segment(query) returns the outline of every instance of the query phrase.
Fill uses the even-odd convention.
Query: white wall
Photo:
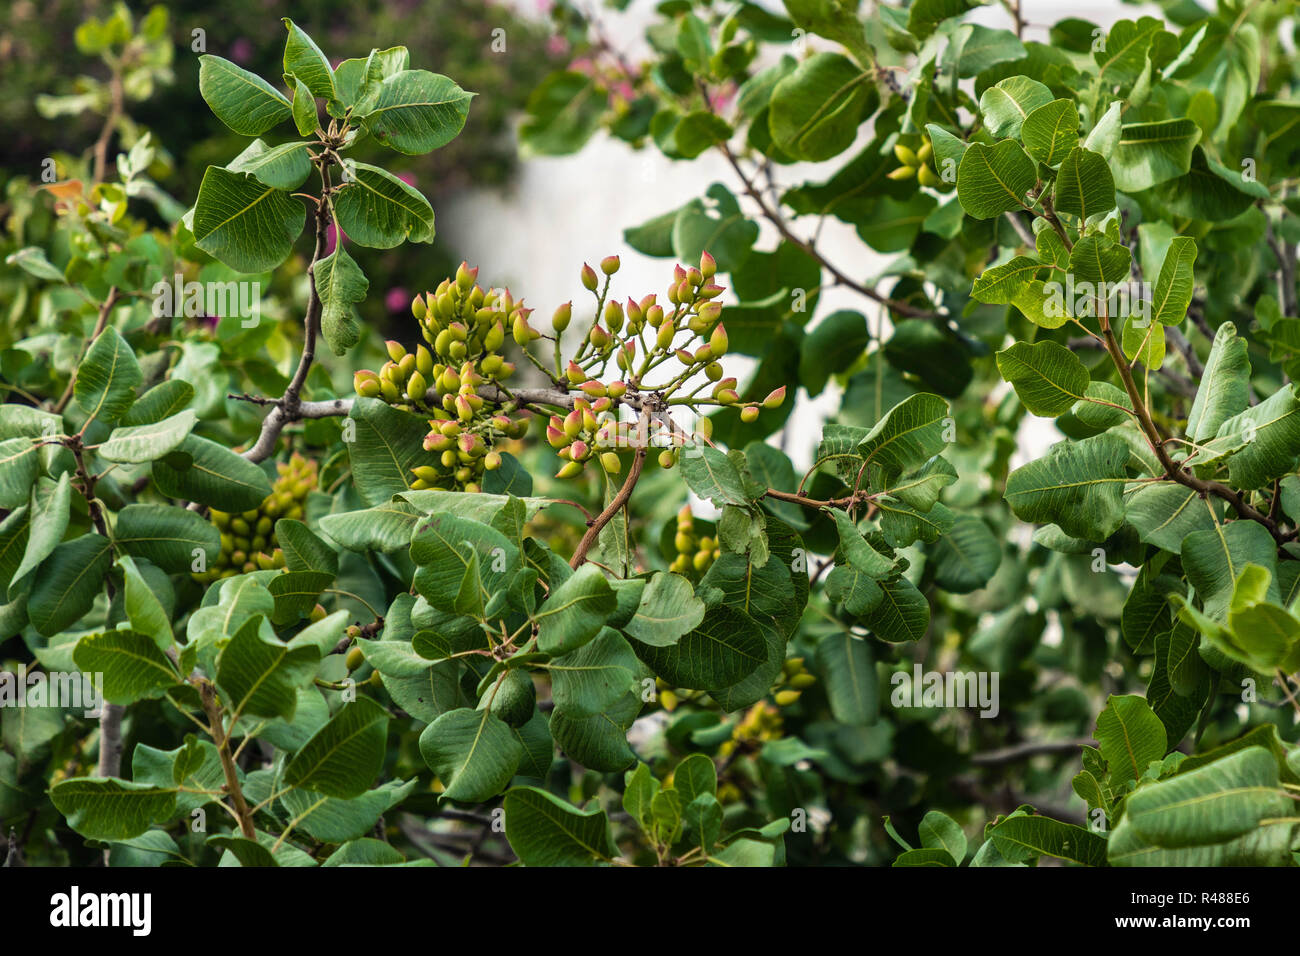
[[[509,191],[474,189],[437,209],[441,227],[457,235],[464,253],[490,284],[505,284],[537,310],[534,319],[539,328],[547,328],[551,311],[566,299],[586,307],[590,299],[579,283],[578,271],[583,261],[594,265],[605,255],[620,254],[623,265],[613,288],[624,299],[666,290],[673,262],[640,255],[622,242],[622,231],[701,196],[709,184],[719,180],[740,197],[742,187],[723,158],[710,152],[693,161],[673,162],[652,148],[637,152],[621,142],[600,136],[573,157],[525,159]],[[1080,0],[1067,4],[1023,0],[1028,39],[1046,41],[1048,24],[1067,16],[1083,17],[1107,27],[1115,20],[1158,14],[1158,7],[1123,5],[1115,0]],[[850,274],[866,277],[878,272],[891,258],[875,254],[861,243],[851,227],[832,219],[824,224],[817,246],[827,259]],[[814,399],[801,392],[789,426],[787,449],[798,468],[812,463],[810,437],[819,434],[822,420],[839,405],[834,384]],[[645,52],[642,32],[655,4],[636,0],[625,15],[605,10],[606,35],[634,60]],[[1031,419],[1021,433],[1021,455],[1035,457],[1059,435],[1049,421]],[[823,293],[818,318],[842,307],[864,311],[875,321],[875,306],[849,290],[831,289]],[[781,184],[828,178],[835,164],[796,165],[778,170]],[[1005,10],[995,4],[973,11],[967,19],[993,27],[1010,23]],[[753,365],[745,356],[731,356],[727,362],[729,373],[743,377]],[[776,243],[776,231],[765,222],[757,248],[770,250]]]

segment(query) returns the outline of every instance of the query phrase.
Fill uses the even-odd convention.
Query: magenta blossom
[[[387,309],[393,313],[401,313],[410,307],[411,295],[406,288],[398,286],[390,289],[385,296],[385,304]]]
[[[253,44],[246,38],[242,37],[235,40],[230,47],[230,58],[237,63],[241,64],[246,63],[251,59],[253,52]]]

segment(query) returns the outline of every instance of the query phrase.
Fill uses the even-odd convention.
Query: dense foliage
[[[1299,859],[1300,397],[1292,383],[1299,340],[1295,63],[1277,31],[1294,4],[1167,5],[1166,20],[1060,21],[1045,44],[1027,40],[1017,4],[1008,30],[962,22],[967,0],[917,0],[905,9],[839,0],[785,0],[784,8],[671,0],[657,6],[645,63],[624,54],[613,26],[561,7],[555,19],[588,46],[533,91],[519,138],[529,154],[573,153],[601,132],[684,163],[718,154],[735,179],[624,233],[631,249],[666,261],[660,290],[622,288],[619,254],[573,270],[578,301],[535,309],[468,265],[418,286],[406,334],[385,343],[357,317],[371,252],[434,239],[434,207],[375,156],[425,154],[453,142],[477,99],[400,46],[333,63],[288,19],[283,89],[221,57],[202,56],[197,83],[211,111],[247,145],[205,172],[191,208],[168,230],[139,217],[166,198],[147,176],[155,144],[144,136],[86,180],[50,182],[30,204],[54,204],[55,240],[15,252],[26,335],[0,354],[0,572],[5,670],[103,674],[103,713],[66,705],[0,709],[0,818],[22,827],[27,861],[279,865],[522,860],[523,864],[1294,865]],[[825,251],[820,225],[828,216],[852,226],[866,251],[893,257],[875,277]],[[788,427],[795,397],[834,389],[841,404],[813,442]],[[287,295],[260,295],[304,241],[311,251]],[[1027,438],[1033,418],[1052,420],[1062,439],[1038,455]],[[818,311],[828,287],[855,292],[864,311]],[[783,449],[814,445],[802,475]]]

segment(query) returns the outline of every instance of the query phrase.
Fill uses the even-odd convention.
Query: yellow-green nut
[[[927,163],[919,167],[917,175],[918,183],[923,186],[930,188],[936,188],[940,186],[942,181],[935,173]]]
[[[619,271],[620,263],[620,258],[616,255],[612,255],[606,257],[601,260],[600,265],[601,271],[607,276],[611,276]]]
[[[776,693],[774,700],[778,706],[784,707],[792,705],[800,699],[801,695],[801,691],[795,690],[784,690]]]
[[[349,672],[359,669],[365,661],[364,655],[360,647],[355,646],[350,648],[346,655],[345,662]]]
[[[423,320],[427,314],[427,303],[422,295],[417,294],[412,301],[411,310],[414,317],[418,320]]]
[[[918,169],[914,166],[904,165],[898,167],[886,175],[892,180],[901,181],[915,177]]]
[[[583,473],[583,465],[579,462],[569,461],[564,464],[557,473],[556,477],[562,479],[573,478]]]
[[[594,292],[598,286],[599,280],[595,271],[588,264],[584,263],[580,272],[580,280],[583,286],[589,291]]]
[[[485,470],[492,471],[499,469],[501,467],[502,461],[500,454],[495,451],[490,451],[484,457],[484,466]]]
[[[716,326],[711,334],[708,347],[715,358],[720,358],[727,353],[729,346],[729,338],[724,326],[721,323]]]
[[[411,399],[422,401],[428,389],[428,385],[423,375],[417,370],[412,372],[407,382],[407,394]]]
[[[621,462],[617,454],[611,450],[600,454],[600,462],[605,471],[610,474],[618,474],[621,469]]]
[[[406,354],[405,348],[398,342],[394,340],[387,340],[385,344],[387,352],[393,362],[399,362]]]
[[[786,386],[781,386],[768,394],[764,399],[762,403],[763,407],[769,409],[774,409],[780,407],[786,396]]]
[[[802,690],[816,683],[817,679],[815,675],[810,673],[800,673],[791,677],[789,681],[791,687]]]
[[[558,307],[553,314],[552,319],[552,325],[555,332],[563,332],[568,326],[572,317],[572,302],[566,302]]]
[[[416,352],[416,368],[427,380],[431,378],[433,374],[434,365],[433,356],[424,345],[418,345]]]
[[[740,412],[740,417],[743,423],[752,423],[758,419],[759,415],[759,410],[758,406],[750,405],[742,408]]]
[[[909,147],[897,142],[893,148],[896,156],[900,162],[909,167],[915,167],[920,165],[920,161],[916,153]]]
[[[665,449],[659,453],[658,460],[661,467],[666,469],[671,468],[676,464],[677,458],[675,453],[671,450]]]

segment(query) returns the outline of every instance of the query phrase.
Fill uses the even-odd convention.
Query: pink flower
[[[566,37],[557,33],[548,37],[546,44],[547,53],[553,56],[561,56],[568,52],[570,45]]]
[[[388,310],[393,313],[400,313],[408,309],[412,297],[408,290],[401,286],[391,288],[387,293],[385,297],[385,304]]]
[[[408,172],[400,172],[395,174],[402,182],[411,187],[415,187],[417,181],[415,174]]]
[[[237,63],[241,64],[246,63],[251,59],[253,52],[253,46],[250,40],[241,36],[232,43],[229,51],[231,59]]]

